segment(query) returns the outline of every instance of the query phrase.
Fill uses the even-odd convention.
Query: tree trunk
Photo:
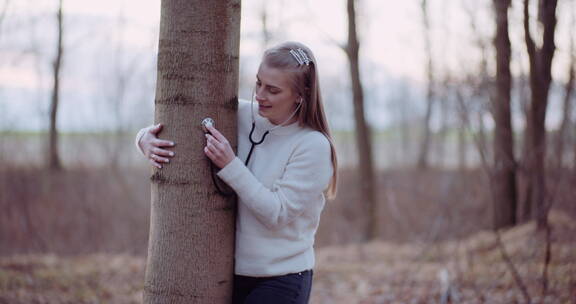
[[[355,17],[355,5],[354,0],[347,0],[348,26],[348,41],[346,49],[346,53],[349,60],[353,95],[355,124],[356,128],[356,136],[359,158],[361,194],[364,196],[360,199],[366,203],[369,219],[366,234],[366,239],[371,240],[377,238],[379,228],[377,198],[376,199],[375,176],[372,156],[371,137],[370,130],[366,122],[365,117],[363,91],[360,78],[359,63],[359,42],[357,37]]]
[[[176,141],[175,158],[162,169],[153,169],[151,193],[152,201],[148,255],[144,291],[144,303],[230,303],[232,293],[235,210],[234,200],[218,195],[211,181],[209,163],[203,152],[205,138],[199,123],[204,117],[215,118],[216,126],[229,140],[233,148],[237,147],[237,106],[240,24],[240,1],[163,0],[161,6],[161,18],[158,57],[158,71],[155,104],[155,122],[165,125],[159,137]]]
[[[58,36],[56,57],[53,66],[53,90],[51,99],[50,112],[49,142],[48,161],[48,166],[51,171],[58,171],[62,169],[61,161],[60,161],[58,149],[57,115],[59,100],[59,85],[61,65],[63,53],[62,41],[63,31],[62,0],[60,0],[57,14],[58,26]]]
[[[496,52],[496,63],[497,67],[496,80],[496,93],[492,103],[492,113],[495,124],[493,151],[494,163],[492,172],[493,210],[493,228],[497,229],[516,225],[516,206],[517,202],[516,183],[516,177],[513,134],[511,122],[511,76],[510,67],[511,47],[508,30],[508,10],[511,5],[511,0],[493,0],[494,9],[496,17],[496,35],[494,41]]]
[[[433,60],[430,37],[429,31],[430,27],[427,8],[427,0],[421,0],[421,8],[423,16],[424,34],[427,59],[427,71],[428,85],[426,99],[426,110],[423,125],[423,131],[417,164],[418,169],[426,169],[429,165],[429,156],[431,133],[431,127],[430,125],[433,111],[434,101],[434,95],[433,86],[434,88]]]
[[[551,65],[555,50],[554,37],[556,25],[556,13],[557,0],[539,0],[538,20],[542,26],[543,30],[542,47],[538,48],[535,44],[530,33],[529,6],[529,0],[524,0],[524,27],[526,47],[529,55],[531,100],[526,121],[526,149],[524,157],[528,176],[524,206],[526,211],[527,219],[537,219],[539,229],[547,226],[547,208],[545,198],[546,187],[545,178],[545,164],[546,138],[545,119],[548,102],[548,94],[551,81]]]
[[[467,166],[467,139],[466,139],[468,127],[468,115],[467,110],[465,106],[465,101],[462,93],[462,89],[457,86],[454,90],[457,103],[458,125],[458,167],[460,171],[465,171]]]
[[[10,1],[9,0],[5,0],[1,10],[0,11],[0,34],[2,31],[2,25],[7,13]]]
[[[267,49],[270,43],[272,36],[272,35],[269,29],[269,21],[268,6],[267,6],[269,2],[265,0],[260,4],[262,5],[260,14],[262,29],[262,46],[263,50]]]
[[[568,129],[572,124],[571,118],[572,114],[572,103],[574,88],[576,61],[576,50],[574,46],[574,34],[576,34],[573,27],[571,27],[571,37],[569,54],[570,53],[570,64],[568,72],[568,79],[565,85],[565,93],[563,103],[563,116],[560,128],[559,129],[556,140],[556,153],[555,157],[556,163],[556,169],[561,170],[563,169],[564,152],[566,143],[573,133]]]

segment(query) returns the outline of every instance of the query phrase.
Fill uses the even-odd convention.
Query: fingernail
[[[173,146],[176,144],[173,142],[170,143],[172,147]]]
[[[172,152],[169,153],[170,156],[174,156],[174,153]]]

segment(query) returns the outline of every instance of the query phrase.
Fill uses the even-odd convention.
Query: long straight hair
[[[300,126],[307,126],[324,134],[329,141],[331,146],[331,157],[333,168],[333,174],[327,190],[327,198],[332,199],[336,196],[337,190],[338,172],[338,164],[336,150],[325,114],[320,88],[316,59],[310,49],[302,43],[296,42],[285,42],[265,51],[262,61],[262,63],[272,68],[280,69],[289,73],[292,83],[293,90],[303,99],[301,106],[296,115]],[[296,51],[300,48],[310,60],[309,64],[300,64],[290,51]]]

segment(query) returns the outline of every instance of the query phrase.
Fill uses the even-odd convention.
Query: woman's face
[[[255,98],[259,105],[259,114],[264,117],[269,119],[274,124],[282,124],[292,114],[295,109],[298,96],[292,88],[289,74],[280,69],[268,67],[265,63],[261,63],[257,75],[256,88],[255,92],[256,94]],[[295,115],[287,124],[293,123],[297,119]]]

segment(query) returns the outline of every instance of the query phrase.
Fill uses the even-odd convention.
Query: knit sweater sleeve
[[[271,229],[279,229],[290,223],[293,219],[302,214],[307,208],[311,208],[315,202],[323,201],[323,192],[327,187],[332,175],[331,150],[329,141],[320,132],[313,132],[306,135],[293,152],[281,178],[275,181],[270,188],[265,187],[242,162],[238,157],[218,172],[218,176],[233,188],[243,202],[256,216],[266,226]]]
[[[135,139],[134,143],[137,150],[143,155],[144,155],[144,153],[141,148],[139,144],[140,141],[144,134],[148,131],[154,127],[154,125],[153,125],[140,129],[135,138]]]

